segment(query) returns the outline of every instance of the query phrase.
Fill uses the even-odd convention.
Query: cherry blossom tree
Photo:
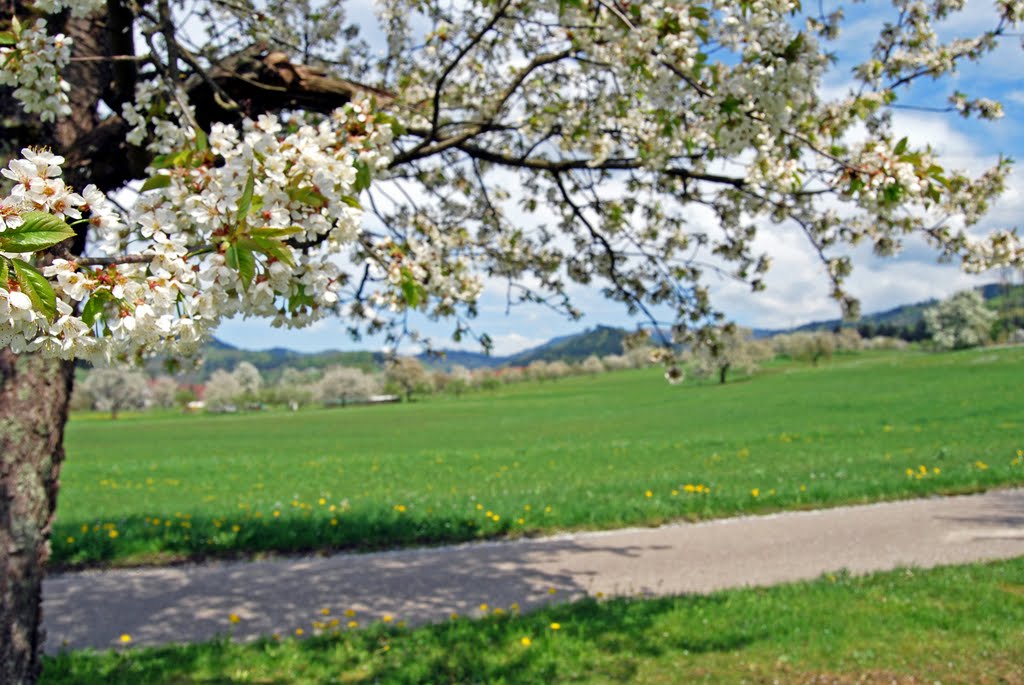
[[[892,0],[888,20],[844,93],[826,95],[821,85],[844,20],[842,10],[788,0],[648,0],[380,0],[373,49],[347,21],[343,5],[310,6],[247,0],[11,0],[0,19],[0,70],[7,186],[0,209],[0,549],[0,682],[30,683],[38,674],[40,588],[63,453],[62,440],[76,357],[99,365],[140,359],[154,353],[189,355],[228,316],[262,316],[288,328],[340,314],[354,335],[383,332],[393,342],[412,334],[411,313],[450,319],[457,339],[475,333],[470,326],[485,281],[504,283],[510,302],[541,302],[575,316],[571,285],[591,285],[653,323],[662,343],[713,344],[721,319],[704,281],[719,273],[761,289],[772,259],[755,238],[787,223],[802,232],[820,257],[833,294],[847,315],[856,314],[857,301],[844,287],[852,265],[846,247],[864,242],[885,256],[916,236],[970,270],[1022,265],[1022,247],[1009,226],[982,233],[974,228],[1007,182],[1007,159],[974,176],[946,167],[931,148],[913,146],[894,132],[891,114],[925,78],[941,101],[924,105],[969,117],[996,118],[1002,111],[994,100],[945,87],[965,61],[982,59],[1020,28],[1024,1],[995,0],[991,28],[947,40],[936,26],[964,9],[963,0]]]
[[[956,293],[947,299],[923,311],[924,319],[932,338],[932,344],[936,349],[943,350],[965,349],[982,345],[990,339],[992,326],[997,317],[996,312],[986,307],[984,300],[977,291],[968,290]]]

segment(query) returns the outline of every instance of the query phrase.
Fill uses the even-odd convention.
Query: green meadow
[[[72,416],[66,435],[67,455],[53,540],[54,565],[162,563],[182,559],[330,549],[371,549],[536,534],[565,529],[606,528],[971,491],[1024,482],[1024,413],[1019,409],[1024,377],[1024,347],[933,354],[921,352],[870,352],[841,356],[820,367],[777,361],[752,378],[740,378],[723,386],[709,383],[666,384],[657,368],[505,386],[495,390],[394,405],[228,415],[141,414],[112,421],[95,413]]]
[[[114,685],[253,683],[284,685],[369,682],[419,685],[429,683],[719,683],[723,685],[789,683],[813,685],[1012,684],[1021,682],[1024,652],[1024,558],[991,564],[889,572],[865,577],[831,574],[813,582],[652,600],[586,601],[550,607],[526,616],[507,614],[480,620],[459,619],[412,630],[379,623],[367,629],[327,631],[309,639],[286,637],[242,645],[226,639],[204,644],[104,652],[73,652],[44,659],[43,684],[103,683]]]

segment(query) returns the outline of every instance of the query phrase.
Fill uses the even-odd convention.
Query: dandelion
[[[450,620],[454,621],[458,619],[459,618],[459,614],[455,612],[452,612],[449,617]]]
[[[358,621],[354,620],[350,620],[347,625],[349,629],[358,627]]]
[[[644,494],[646,498],[650,498],[653,497],[653,492],[650,490],[646,490]]]
[[[235,624],[239,623],[241,619],[239,615],[235,613],[230,613],[228,618],[229,618],[230,623]]]
[[[393,617],[389,614],[385,614],[382,618],[382,622],[389,623],[393,621]]]
[[[520,643],[525,647],[529,647],[530,646],[532,642],[530,638],[525,636],[520,639]]]
[[[557,593],[557,589],[554,587],[549,587],[548,589],[548,593],[552,595],[556,594]]]
[[[108,534],[111,539],[116,539],[119,535],[118,531],[111,529]]]
[[[330,616],[331,612],[330,608],[326,607],[320,609],[320,614],[326,616]]]
[[[753,488],[750,492],[752,497],[754,498],[758,498],[760,494],[760,492],[759,488]]]
[[[559,622],[554,622],[550,624],[550,628],[552,631],[556,631],[560,630],[561,626]]]
[[[320,499],[319,497],[318,503],[321,507],[322,506],[326,505],[326,499],[322,497]]]
[[[127,644],[131,642],[132,638],[130,634],[125,633],[121,635],[119,639],[122,644]]]
[[[484,603],[483,603],[479,605],[479,610],[484,613],[488,612],[489,608],[488,604]]]
[[[69,536],[65,539],[68,544],[72,544],[75,542],[75,538],[73,536]]]
[[[355,617],[357,612],[353,609],[350,608],[345,611],[345,616],[349,618],[351,618]]]
[[[984,462],[980,460],[977,460],[974,464],[975,467],[980,470],[984,470],[988,469],[988,465]]]
[[[302,637],[301,636],[305,634],[304,633],[304,629],[300,628],[296,628],[294,632],[296,636]]]
[[[236,533],[240,532],[240,526],[236,524],[234,525],[232,525],[232,530],[235,534]]]

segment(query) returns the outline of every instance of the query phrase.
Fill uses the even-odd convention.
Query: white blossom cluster
[[[54,121],[71,113],[68,94],[71,87],[61,76],[61,69],[69,62],[71,53],[71,41],[62,34],[51,35],[47,34],[47,22],[43,19],[37,19],[32,25],[22,26],[15,22],[12,33],[16,36],[16,44],[0,47],[0,85],[15,87],[13,94],[19,101],[26,112],[38,114],[42,121]]]
[[[11,277],[0,286],[0,343],[17,351],[36,350],[66,358],[77,357],[99,362],[130,358],[157,349],[187,353],[226,316],[270,316],[278,325],[303,326],[333,311],[347,277],[339,262],[358,243],[361,212],[355,199],[359,173],[370,175],[386,163],[392,135],[390,126],[377,124],[368,103],[354,102],[312,125],[265,115],[238,128],[214,125],[207,148],[198,146],[187,153],[187,164],[156,170],[152,188],[143,192],[125,221],[109,212],[111,205],[91,186],[78,195],[65,187],[60,177],[60,156],[29,150],[2,173],[17,182],[13,194],[3,202],[6,225],[17,227],[19,215],[30,208],[72,221],[88,222],[96,256],[57,258],[40,270],[55,291],[57,315],[48,319]],[[19,256],[0,253],[0,260]]]

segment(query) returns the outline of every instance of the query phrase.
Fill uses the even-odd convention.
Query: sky
[[[1019,37],[1009,39],[982,64],[966,66],[954,81],[940,84],[946,93],[956,89],[1001,100],[1006,116],[995,122],[968,121],[952,114],[900,109],[894,119],[898,136],[906,135],[912,144],[932,144],[947,166],[978,172],[992,165],[1001,154],[1016,159],[1024,158],[1024,53]],[[709,278],[712,297],[729,318],[746,327],[785,328],[815,320],[839,317],[839,306],[828,297],[829,285],[815,254],[795,229],[776,227],[760,233],[757,244],[774,255],[765,292],[751,293],[743,284]],[[896,258],[877,259],[868,249],[853,251],[854,269],[847,289],[860,300],[865,314],[931,298],[941,298],[968,287],[998,280],[1006,274],[990,273],[973,276],[962,272],[954,265],[937,263],[935,253],[922,243],[910,242]],[[575,304],[585,315],[576,322],[539,305],[520,305],[506,311],[504,287],[499,283],[486,283],[473,329],[491,335],[495,355],[507,355],[599,324],[635,328],[639,321],[630,318],[620,304],[605,300],[597,289],[575,286],[570,289]],[[328,319],[302,330],[273,329],[266,321],[234,319],[223,323],[215,334],[220,340],[245,349],[280,347],[307,352],[331,349],[382,349],[383,340],[370,338],[352,342],[341,319]],[[839,41],[831,47],[840,59],[826,77],[825,90],[839,95],[846,90],[850,65],[860,60],[881,24],[876,2],[844,4],[849,20]],[[980,225],[980,229],[1024,225],[1024,167],[1012,173],[1007,191]],[[969,0],[967,10],[943,26],[941,36],[958,36],[992,25],[991,3]],[[442,348],[480,349],[472,340],[456,345],[449,340],[454,323],[421,320],[412,323]],[[910,93],[911,101],[934,104],[943,100],[935,85],[923,84]]]

